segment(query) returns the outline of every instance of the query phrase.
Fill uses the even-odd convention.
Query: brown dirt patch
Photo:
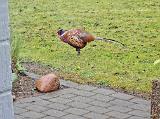
[[[39,92],[35,90],[34,86],[34,82],[32,81],[33,80],[25,76],[19,76],[18,79],[18,81],[17,79],[14,83],[13,81],[12,88],[12,94],[15,95],[16,99],[30,97],[28,96],[33,96],[40,95],[40,93]]]

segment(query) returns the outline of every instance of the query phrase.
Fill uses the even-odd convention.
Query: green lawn
[[[11,33],[12,40],[18,40],[21,47],[20,52],[20,58],[23,60],[28,59],[50,65],[59,70],[60,74],[62,75],[67,79],[82,83],[95,83],[123,89],[131,91],[149,92],[151,89],[151,80],[158,78],[160,74],[160,64],[154,65],[153,64],[155,60],[160,59],[160,0],[85,0],[15,0],[9,0]],[[115,39],[126,44],[129,48],[123,48],[119,46],[112,44],[99,41],[96,41],[89,44],[81,51],[81,54],[78,58],[75,49],[66,44],[62,43],[55,35],[56,30],[60,27],[65,29],[76,28],[84,28],[97,36],[105,37]]]

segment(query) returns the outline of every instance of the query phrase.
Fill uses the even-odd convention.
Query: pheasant
[[[95,40],[102,40],[108,42],[116,42],[121,44],[123,45],[125,45],[121,43],[112,39],[108,39],[99,37],[96,37],[88,32],[84,30],[80,29],[75,29],[67,30],[61,29],[57,31],[57,34],[58,36],[61,40],[62,41],[69,44],[71,46],[75,48],[76,48],[77,54],[78,55],[80,55],[80,50],[86,46],[87,44],[88,43]]]

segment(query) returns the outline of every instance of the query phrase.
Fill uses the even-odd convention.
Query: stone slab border
[[[11,92],[12,87],[11,76],[11,62],[10,49],[10,45],[9,38],[10,40],[9,33],[9,23],[8,6],[8,0],[0,0],[0,119],[14,119],[13,104],[13,102]]]

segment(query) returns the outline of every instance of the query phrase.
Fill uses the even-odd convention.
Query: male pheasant
[[[125,45],[117,41],[110,39],[103,38],[97,37],[96,37],[88,32],[84,30],[80,29],[75,29],[67,30],[61,29],[57,31],[57,34],[58,36],[61,40],[62,41],[69,44],[71,46],[75,48],[76,48],[77,53],[79,53],[76,55],[80,55],[80,49],[84,48],[87,44],[88,43],[95,40],[103,40],[107,42],[116,42],[121,44],[123,45]]]

